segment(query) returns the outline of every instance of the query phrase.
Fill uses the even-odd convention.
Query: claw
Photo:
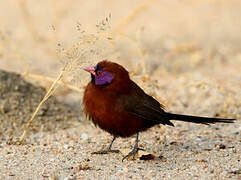
[[[95,152],[90,153],[92,154],[103,154],[114,153],[118,153],[121,151],[117,150],[106,149],[104,150],[97,151]]]
[[[144,150],[144,149],[136,147],[138,148],[136,148],[134,147],[132,151],[127,154],[129,155],[124,156],[122,160],[122,162],[127,158],[131,157],[131,155],[134,161],[135,157],[139,150],[145,151]]]
[[[114,136],[111,142],[107,148],[106,149],[95,152],[90,153],[93,154],[103,154],[114,153],[118,153],[121,151],[117,150],[113,150],[111,149],[112,145],[116,138],[115,136]]]

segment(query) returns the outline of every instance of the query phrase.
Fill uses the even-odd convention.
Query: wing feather
[[[166,117],[166,112],[164,111],[164,107],[156,100],[153,97],[146,94],[144,94],[141,96],[140,96],[138,94],[130,95],[124,95],[120,97],[120,102],[123,108],[124,106],[125,110],[138,117],[146,121],[154,122],[157,124],[165,124],[169,125],[174,126]]]

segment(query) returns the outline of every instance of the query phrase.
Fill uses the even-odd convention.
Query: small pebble
[[[87,140],[88,139],[88,135],[86,133],[82,133],[81,136],[82,140]]]
[[[69,147],[70,146],[66,144],[62,147],[64,147],[64,149],[68,149]]]

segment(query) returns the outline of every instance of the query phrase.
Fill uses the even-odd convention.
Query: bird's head
[[[91,75],[91,82],[95,84],[96,85],[106,85],[111,84],[114,80],[119,81],[122,79],[126,79],[127,77],[129,80],[129,76],[128,71],[127,71],[120,65],[116,63],[105,60],[104,61],[100,61],[96,66],[91,66],[83,69],[86,71],[90,73]]]

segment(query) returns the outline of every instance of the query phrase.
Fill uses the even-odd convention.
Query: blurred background
[[[65,81],[81,91],[89,79],[89,75],[79,70],[82,65],[95,64],[100,60],[107,59],[117,62],[125,66],[131,73],[134,80],[153,96],[174,110],[185,111],[190,113],[194,111],[211,115],[227,113],[240,115],[241,61],[241,2],[237,0],[134,0],[113,1],[109,0],[96,1],[92,0],[46,0],[38,1],[30,0],[6,1],[0,0],[0,68],[9,71],[13,71],[22,74],[24,78],[48,88],[63,68],[63,63],[70,62],[77,56],[77,62],[72,64],[78,68],[71,69],[70,74],[75,73],[74,81]],[[78,104],[81,100],[81,93],[77,92],[70,87],[63,86],[55,93],[59,98],[69,103]],[[82,43],[89,38],[92,43]],[[79,51],[86,50],[84,55]],[[216,109],[210,112],[210,107]],[[200,107],[201,100],[203,105]]]
[[[0,0],[0,152],[0,179],[14,178],[19,179],[78,179],[90,179],[102,177],[114,177],[123,177],[133,179],[154,179],[159,176],[163,179],[211,179],[239,179],[240,175],[241,103],[241,0],[235,0],[71,0]],[[122,163],[120,159],[122,155],[92,156],[91,152],[105,146],[111,137],[99,128],[93,128],[90,121],[83,121],[85,117],[82,112],[82,97],[84,88],[90,80],[90,75],[83,70],[84,66],[94,65],[103,59],[107,59],[119,63],[128,69],[133,80],[149,94],[165,105],[166,109],[171,112],[186,114],[237,119],[236,123],[207,126],[189,123],[175,122],[175,128],[166,126],[155,126],[149,131],[141,133],[141,147],[150,152],[156,153],[166,160],[142,161]],[[9,146],[18,142],[30,118],[52,84],[62,71],[63,75],[60,81],[60,85],[52,96],[43,104],[31,125],[24,141],[25,146]],[[128,138],[124,139],[119,138],[114,146],[121,150],[132,147],[135,139]]]

